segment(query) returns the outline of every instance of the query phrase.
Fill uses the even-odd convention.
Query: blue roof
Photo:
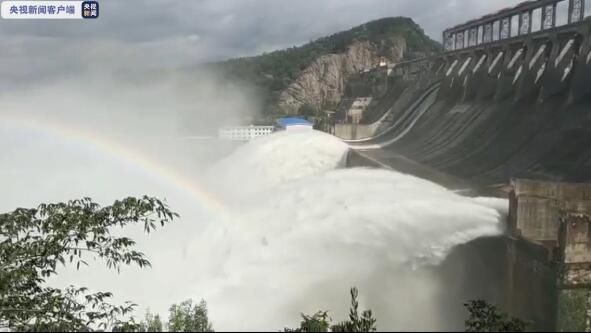
[[[313,123],[305,119],[292,117],[287,117],[285,118],[281,118],[277,120],[277,123],[281,126],[285,127],[292,126],[300,125],[309,126],[313,126]]]

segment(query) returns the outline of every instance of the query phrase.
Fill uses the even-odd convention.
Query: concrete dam
[[[509,198],[510,206],[506,236],[501,239],[482,241],[470,256],[470,262],[485,270],[466,277],[466,280],[495,276],[499,288],[481,295],[501,302],[508,311],[530,321],[532,330],[591,331],[591,184],[584,184],[591,181],[591,16],[591,0],[538,0],[524,3],[451,28],[443,32],[443,53],[396,64],[391,68],[376,68],[364,74],[364,82],[377,82],[380,93],[366,112],[367,117],[338,122],[329,130],[353,146],[348,160],[349,166],[369,166],[391,168],[410,173],[468,193],[493,194]]]
[[[579,182],[591,180],[591,69],[591,19],[526,35],[479,44],[447,52],[431,58],[414,61],[396,66],[390,75],[396,80],[412,82],[407,105],[395,105],[378,121],[382,128],[366,137],[345,137],[364,155],[387,165],[392,152],[458,177],[483,185],[502,183],[513,177]],[[459,27],[470,31],[467,45],[473,45],[474,28]],[[358,124],[356,133],[362,133],[361,127],[379,126]],[[461,46],[462,33],[455,33],[455,38]]]

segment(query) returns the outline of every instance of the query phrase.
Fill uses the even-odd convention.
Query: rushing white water
[[[286,326],[297,326],[300,312],[312,313],[318,310],[328,310],[337,321],[346,318],[349,287],[359,287],[362,307],[374,309],[380,329],[437,329],[453,327],[444,313],[440,300],[442,292],[446,291],[446,282],[434,269],[454,247],[480,237],[498,235],[506,203],[496,199],[463,197],[438,185],[412,176],[391,171],[364,169],[342,169],[348,147],[334,137],[319,132],[301,131],[279,133],[250,142],[210,168],[202,180],[205,187],[226,205],[222,216],[212,216],[193,208],[170,188],[151,185],[144,188],[166,194],[173,209],[181,207],[182,220],[146,238],[138,230],[132,233],[152,262],[153,270],[125,269],[119,277],[111,271],[105,272],[99,264],[75,272],[63,272],[54,283],[61,285],[73,283],[88,286],[95,290],[111,290],[122,300],[132,300],[140,304],[164,315],[169,305],[190,298],[208,300],[211,318],[217,330],[279,330]],[[130,175],[119,183],[100,187],[103,192],[113,191],[118,196],[129,188],[134,194],[142,189],[135,184],[147,179]],[[74,166],[59,166],[70,169],[69,177],[86,169],[77,170]],[[81,179],[87,192],[93,179]],[[420,310],[422,320],[415,320]],[[107,162],[96,177],[107,168]],[[1,181],[8,183],[10,179],[3,177]]]
[[[336,318],[345,318],[348,288],[356,286],[366,293],[365,304],[374,308],[381,320],[382,328],[412,329],[441,327],[444,318],[439,318],[435,299],[438,287],[436,277],[420,269],[426,265],[435,265],[441,262],[453,247],[481,237],[499,234],[502,211],[490,207],[506,204],[504,200],[462,197],[440,186],[412,176],[390,171],[363,169],[337,169],[343,161],[348,148],[335,138],[318,132],[284,132],[249,143],[214,168],[211,177],[225,183],[223,197],[234,197],[230,225],[221,230],[216,225],[206,239],[216,241],[219,256],[208,269],[216,269],[220,277],[214,281],[202,281],[200,288],[210,303],[213,320],[222,329],[278,329],[287,324],[296,325],[299,311],[313,312],[320,309],[330,309]],[[419,309],[430,314],[431,319],[420,322],[407,320]],[[405,305],[393,300],[405,295]]]
[[[212,167],[207,177],[211,181],[207,186],[226,199],[230,198],[243,199],[253,194],[268,190],[291,181],[328,172],[345,166],[345,159],[348,148],[346,144],[335,138],[320,132],[303,130],[292,132],[278,132],[270,136],[261,137],[241,147],[232,154]]]

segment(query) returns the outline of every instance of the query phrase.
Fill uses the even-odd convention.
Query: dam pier
[[[507,308],[513,313],[533,321],[540,330],[553,329],[560,331],[591,331],[591,184],[574,184],[517,179],[512,181],[512,190],[510,194],[510,211],[508,219],[507,260]]]

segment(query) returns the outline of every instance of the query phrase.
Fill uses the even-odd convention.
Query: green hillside
[[[406,55],[410,58],[417,54],[433,53],[441,50],[441,45],[428,37],[420,27],[412,19],[403,17],[394,18],[385,18],[369,22],[360,26],[319,39],[299,47],[294,47],[265,54],[258,56],[233,59],[222,62],[206,64],[209,68],[221,73],[224,77],[233,81],[244,81],[256,87],[265,107],[265,114],[273,114],[277,112],[275,103],[279,94],[292,82],[297,78],[299,73],[312,63],[317,58],[325,55],[345,52],[348,46],[355,41],[368,41],[383,48],[391,36],[403,36],[406,40],[408,49]]]

